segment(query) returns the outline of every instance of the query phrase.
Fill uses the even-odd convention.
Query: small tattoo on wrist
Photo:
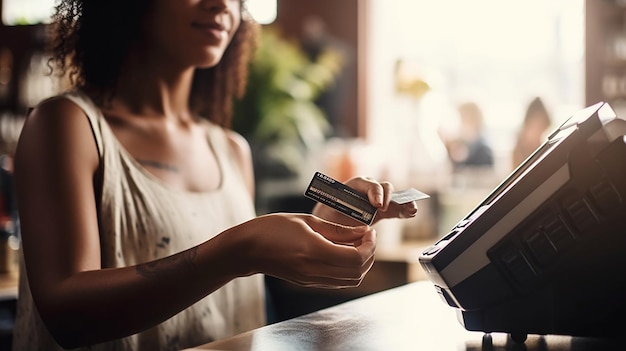
[[[147,278],[156,277],[167,275],[172,273],[176,274],[177,270],[182,268],[196,270],[195,260],[197,253],[197,247],[194,247],[177,255],[176,255],[159,260],[147,263],[139,264],[136,267],[137,274]]]

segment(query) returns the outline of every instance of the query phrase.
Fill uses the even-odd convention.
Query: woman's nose
[[[209,10],[213,12],[220,12],[227,11],[229,7],[228,6],[228,2],[233,0],[201,0],[201,4],[204,9]]]

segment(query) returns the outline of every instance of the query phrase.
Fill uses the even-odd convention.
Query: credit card
[[[344,214],[365,224],[370,225],[373,221],[377,208],[370,203],[366,195],[320,172],[316,172],[306,190],[304,195],[309,198],[328,206]]]
[[[331,207],[346,215],[363,223],[369,225],[372,223],[378,209],[371,204],[366,195],[320,172],[316,172],[305,192],[305,196],[316,201]],[[390,200],[398,204],[402,204],[429,198],[430,196],[414,188],[409,188],[392,193]]]
[[[391,196],[391,201],[400,204],[408,203],[408,202],[421,200],[425,199],[430,198],[430,196],[414,188],[406,189],[394,192]]]

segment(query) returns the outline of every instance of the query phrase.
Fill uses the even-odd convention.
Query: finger
[[[374,261],[374,255],[361,264],[349,267],[332,265],[332,262],[324,262],[320,261],[314,262],[310,262],[306,271],[302,272],[296,277],[289,278],[290,281],[296,282],[301,285],[312,286],[320,285],[341,287],[344,286],[358,286],[372,266]]]
[[[383,191],[383,202],[381,207],[379,208],[383,211],[387,211],[387,208],[388,210],[391,199],[391,194],[393,193],[394,189],[393,185],[389,182],[381,182],[380,185],[382,187]]]
[[[413,202],[407,203],[402,205],[402,214],[408,218],[414,217],[416,216],[418,211],[418,207],[416,201],[411,201]]]
[[[310,222],[311,229],[320,234],[326,238],[331,238],[329,244],[320,250],[320,260],[336,266],[347,266],[349,267],[360,266],[370,258],[374,253],[376,245],[376,234],[373,228],[364,226],[356,227],[350,227],[332,223],[319,219],[312,219]],[[350,236],[350,242],[360,240],[360,246],[338,244],[332,241],[339,241],[342,236],[346,237],[345,240]]]
[[[367,195],[368,199],[373,206],[380,208],[384,205],[385,198],[384,197],[384,189],[380,183],[369,178],[357,177],[359,178],[354,178],[347,182],[347,185]]]
[[[332,241],[334,243],[340,244],[353,243],[361,238],[366,232],[371,230],[370,226],[363,225],[354,227],[331,222],[315,216],[311,216],[306,221],[310,228],[321,235],[328,240]]]
[[[386,211],[381,211],[377,213],[378,219],[387,218],[411,218],[417,216],[418,208],[416,202],[410,202],[405,204],[399,205],[394,203],[390,203],[390,205]]]
[[[380,183],[371,181],[367,191],[368,198],[371,204],[376,207],[381,208],[385,207],[385,189]]]
[[[333,278],[331,277],[319,277],[293,278],[286,278],[282,277],[281,279],[300,286],[316,288],[333,289],[340,289],[354,287],[359,286],[361,279],[350,280]]]
[[[340,284],[342,283],[336,284],[330,283],[326,284],[320,283],[315,283],[303,285],[304,286],[308,288],[315,288],[322,289],[335,290],[353,288],[357,287],[360,285],[360,281],[358,281],[351,284]]]
[[[293,281],[297,282],[297,284],[310,287],[333,288],[355,287],[359,285],[372,267],[375,260],[373,255],[359,267],[343,267],[328,265],[324,265],[321,268],[311,269],[317,273]]]
[[[355,247],[359,253],[362,259],[362,262],[366,262],[374,256],[376,247],[376,239],[377,235],[376,231],[373,229],[367,232],[363,236],[359,245]]]

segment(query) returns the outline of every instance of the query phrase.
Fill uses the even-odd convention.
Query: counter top
[[[457,321],[455,309],[450,307],[441,300],[430,281],[419,281],[354,300],[296,318],[273,324],[238,335],[189,349],[186,351],[213,350],[254,351],[309,350],[337,351],[342,350],[362,350],[369,351],[388,350],[401,351],[405,350],[470,351],[484,350],[545,351],[559,351],[574,350],[578,351],[621,350],[625,348],[614,340],[610,340],[550,335],[546,336],[530,335],[523,345],[513,342],[506,333],[495,333],[469,332]]]

